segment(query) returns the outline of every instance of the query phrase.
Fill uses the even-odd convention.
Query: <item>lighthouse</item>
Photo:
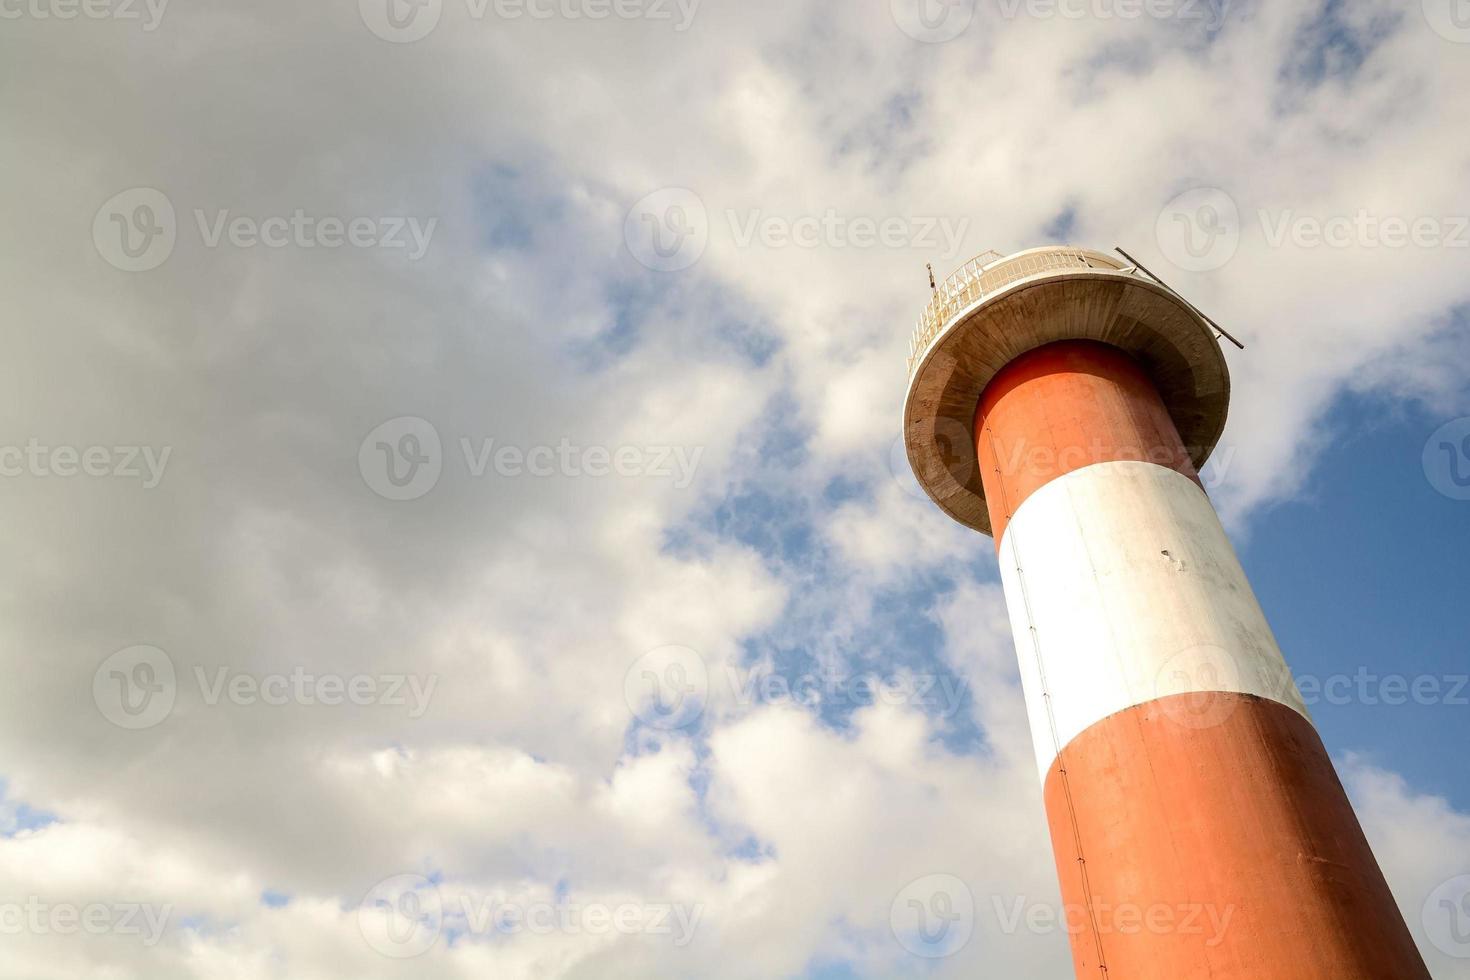
[[[921,487],[944,513],[995,541],[1078,980],[1420,980],[1429,976],[1257,600],[1198,476],[1225,429],[1231,381],[1216,329],[1197,309],[1130,259],[1081,248],[1049,247],[974,258],[934,288],[913,339],[903,423],[906,455]]]

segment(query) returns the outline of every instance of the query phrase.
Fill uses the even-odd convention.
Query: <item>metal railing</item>
[[[935,288],[930,302],[921,314],[911,341],[908,369],[911,376],[917,363],[942,328],[955,314],[983,297],[1023,278],[1046,272],[1077,268],[1102,268],[1116,271],[1123,268],[1122,264],[1098,253],[1081,249],[1057,247],[1031,250],[1007,258],[991,250],[966,262]]]

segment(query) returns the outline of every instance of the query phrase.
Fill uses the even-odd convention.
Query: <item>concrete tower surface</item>
[[[974,259],[937,287],[915,335],[903,424],[907,454],[918,481],[943,511],[996,541],[1078,978],[1143,980],[1427,980],[1428,974],[1238,560],[1197,475],[1225,429],[1229,374],[1212,328],[1189,303],[1131,263],[1091,250],[1050,247]]]

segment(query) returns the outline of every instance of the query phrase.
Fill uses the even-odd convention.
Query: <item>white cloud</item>
[[[1440,886],[1470,872],[1470,815],[1457,811],[1445,799],[1412,791],[1401,777],[1371,764],[1362,758],[1351,754],[1340,762],[1344,781],[1376,855],[1434,977],[1463,977],[1470,974],[1462,942],[1463,921],[1457,918],[1451,930],[1446,911],[1430,900]],[[1470,907],[1455,913],[1470,915]]]

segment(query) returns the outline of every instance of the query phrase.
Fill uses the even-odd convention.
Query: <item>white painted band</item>
[[[1148,462],[1116,461],[1095,464],[1064,474],[1029,495],[1010,520],[999,549],[1001,575],[1014,635],[1039,769],[1043,780],[1063,747],[1086,728],[1124,709],[1176,693],[1202,695],[1168,703],[1179,724],[1196,728],[1219,723],[1220,699],[1210,700],[1207,692],[1243,692],[1275,700],[1311,719],[1213,506],[1197,484],[1176,471]]]

